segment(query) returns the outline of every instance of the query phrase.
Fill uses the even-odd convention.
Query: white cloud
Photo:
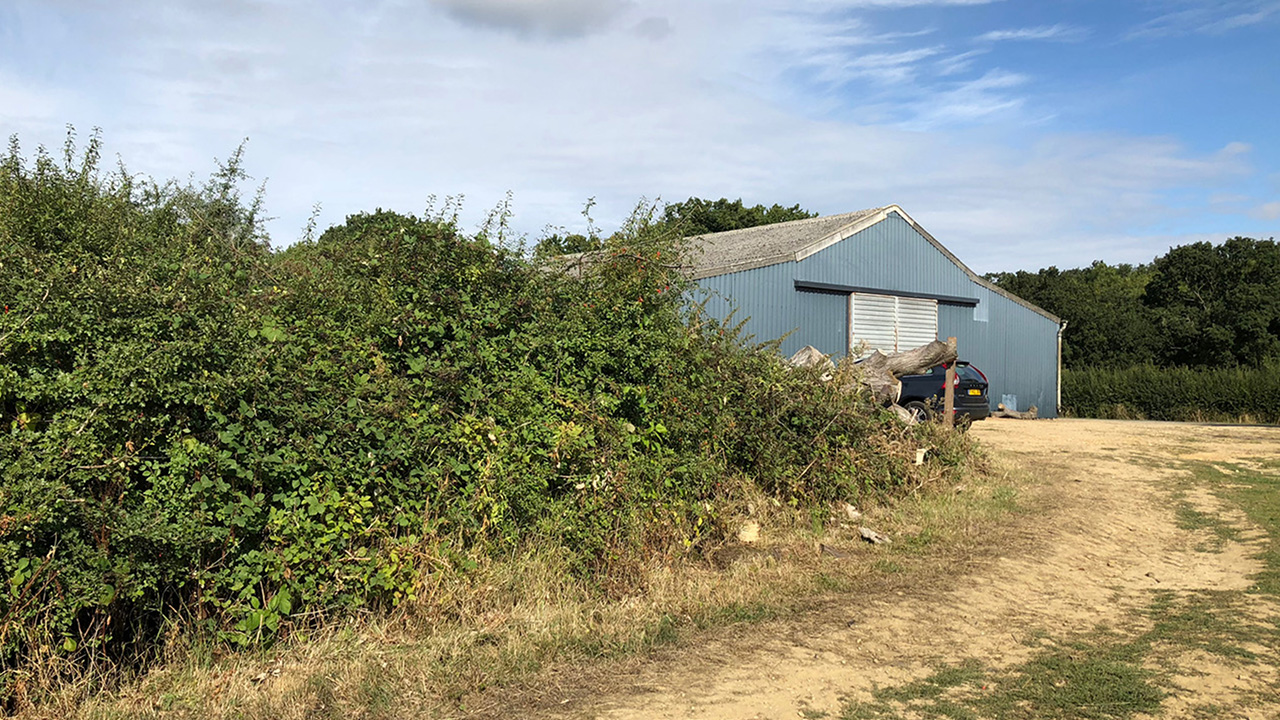
[[[963,163],[964,168],[952,168],[951,186],[930,183],[938,189],[921,199],[921,210],[903,205],[941,240],[979,272],[1049,266],[1071,267],[1102,258],[1110,262],[1144,262],[1165,251],[1173,233],[1160,229],[1194,219],[1199,210],[1172,206],[1165,197],[1167,191],[1203,187],[1206,198],[1217,184],[1249,174],[1247,159],[1225,150],[1197,157],[1173,140],[1124,136],[1062,135],[1043,138],[1026,148],[952,159],[952,164]]]
[[[1007,92],[1027,84],[1028,78],[1020,74],[997,70],[992,70],[977,79],[961,82],[950,88],[940,89],[918,101],[914,108],[914,116],[906,125],[918,129],[927,129],[959,123],[971,123],[1002,113],[1014,111],[1022,107],[1024,103],[1023,99]]]
[[[989,52],[985,49],[978,49],[945,57],[937,61],[935,65],[937,74],[944,77],[965,72],[972,68],[975,59]]]
[[[860,18],[828,9],[821,12],[784,11],[768,17],[768,33],[760,33],[762,47],[768,48],[754,73],[769,87],[817,88],[822,92],[800,97],[779,96],[778,101],[799,103],[814,114],[852,112],[863,123],[892,123],[916,130],[1013,118],[1023,111],[1029,77],[997,68],[973,75],[979,58],[991,51],[986,47],[955,53],[935,27],[884,32]]]
[[[1048,40],[1066,41],[1083,39],[1087,34],[1084,29],[1065,25],[1058,25],[989,31],[975,38],[981,42]]]
[[[1280,15],[1280,0],[1175,0],[1157,4],[1163,10],[1172,6],[1178,9],[1162,13],[1133,29],[1130,34],[1130,38],[1159,37],[1173,37],[1191,34],[1205,34],[1216,35],[1278,19]]]
[[[678,200],[693,195],[801,205],[827,214],[898,202],[978,271],[1084,263],[1106,255],[1097,238],[1124,238],[1153,257],[1161,251],[1144,237],[1177,211],[1165,195],[1172,189],[1208,197],[1248,171],[1248,146],[1198,154],[1172,140],[1128,135],[1064,135],[1028,124],[1025,95],[1034,79],[1012,70],[967,68],[979,55],[949,50],[937,34],[910,27],[887,33],[850,13],[867,2],[756,0],[636,0],[604,17],[570,2],[519,23],[491,7],[507,23],[442,21],[440,6],[389,0],[361,8],[324,0],[318,9],[296,0],[221,5],[138,0],[125,10],[87,5],[69,13],[35,3],[22,51],[33,64],[67,62],[80,69],[59,86],[0,67],[0,128],[57,145],[65,122],[104,127],[108,154],[119,151],[132,169],[160,176],[203,174],[248,136],[247,168],[259,178],[268,177],[267,209],[281,218],[270,226],[278,245],[296,239],[315,202],[322,203],[321,228],[351,213],[381,207],[418,213],[429,195],[465,194],[464,222],[473,223],[508,190],[515,192],[516,228],[536,234],[545,224],[576,226],[585,198],[597,197],[597,220],[606,227],[620,220],[641,196]],[[68,42],[43,48],[39,22],[65,24]],[[573,42],[528,42],[530,38],[574,38]]]
[[[0,69],[0,108],[4,108],[4,119],[15,124],[41,123],[56,120],[59,113],[65,110],[66,98],[56,91],[36,86]]]
[[[838,5],[843,7],[866,8],[898,8],[928,6],[971,6],[991,4],[1002,0],[852,0],[845,2],[836,1],[825,3],[831,5]],[[811,0],[811,4],[822,4],[821,0]]]
[[[1272,201],[1260,205],[1251,212],[1251,216],[1256,218],[1271,221],[1280,220],[1280,201]]]
[[[430,0],[452,17],[463,23],[480,27],[509,31],[523,37],[564,38],[581,37],[604,28],[631,4],[625,0]]]
[[[669,19],[662,17],[648,17],[639,22],[633,27],[633,31],[640,36],[656,41],[664,39],[675,30]]]
[[[817,76],[824,81],[840,84],[863,78],[882,83],[901,83],[910,81],[916,74],[916,68],[921,61],[936,55],[941,51],[937,48],[927,47],[888,53],[867,53],[843,55],[832,57],[818,57],[820,70]]]

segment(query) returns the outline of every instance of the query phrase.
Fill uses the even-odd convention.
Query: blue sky
[[[1054,2],[943,0],[390,0],[362,3],[290,0],[0,0],[0,134],[17,134],[24,147],[61,146],[66,124],[102,130],[108,152],[121,155],[131,170],[161,177],[205,176],[247,136],[247,170],[266,185],[272,242],[284,246],[297,238],[317,202],[321,227],[376,206],[421,213],[432,196],[465,195],[463,221],[473,226],[510,190],[516,229],[536,238],[547,226],[581,230],[583,203],[594,197],[597,224],[615,227],[640,199],[742,198],[748,202],[798,204],[826,215],[897,202],[978,272],[1111,262],[1144,262],[1183,242],[1280,235],[1280,0],[1061,0]]]

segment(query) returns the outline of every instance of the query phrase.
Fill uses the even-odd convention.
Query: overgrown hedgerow
[[[312,239],[274,253],[263,238],[257,204],[241,201],[238,154],[203,186],[160,185],[99,169],[96,136],[81,154],[69,143],[61,162],[41,151],[28,162],[14,140],[0,164],[0,460],[0,699],[19,691],[26,669],[43,657],[134,662],[152,655],[167,633],[192,632],[232,645],[261,644],[331,613],[401,604],[433,573],[467,573],[476,558],[541,542],[563,546],[580,578],[606,592],[625,589],[633,567],[654,557],[687,555],[721,539],[744,479],[783,502],[805,507],[893,493],[918,480],[906,459],[923,429],[903,429],[869,400],[782,365],[772,347],[748,347],[735,330],[702,316],[679,266],[683,247],[671,230],[640,212],[588,262],[539,263],[442,218],[418,218],[383,211],[358,215]]]
[[[1138,418],[1167,421],[1247,421],[1267,423],[1280,423],[1280,363],[1271,362],[1260,367],[1198,368],[1141,365],[1125,368],[1092,368],[1063,370],[1063,401],[1066,410],[1075,416],[1126,419]]]

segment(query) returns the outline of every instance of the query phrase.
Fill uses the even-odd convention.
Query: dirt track
[[[713,641],[618,681],[616,692],[565,712],[574,717],[609,719],[697,718],[712,719],[839,717],[847,702],[869,700],[874,688],[897,685],[926,676],[940,664],[975,660],[995,669],[1024,662],[1035,649],[1025,638],[1036,632],[1062,637],[1088,632],[1101,625],[1123,626],[1150,602],[1153,590],[1193,591],[1245,589],[1262,566],[1256,557],[1261,533],[1207,490],[1192,488],[1184,497],[1196,510],[1222,518],[1239,531],[1214,552],[1203,552],[1204,530],[1180,529],[1169,488],[1188,474],[1175,466],[1178,460],[1247,463],[1256,458],[1280,458],[1280,429],[1075,420],[1025,422],[993,420],[977,424],[972,431],[996,452],[1031,470],[1037,479],[1028,489],[1041,511],[1012,548],[983,562],[948,589],[917,588],[907,597],[889,596],[824,613],[826,622],[761,627],[761,636]],[[1161,717],[1179,717],[1210,702],[1229,707],[1242,697],[1265,696],[1280,685],[1280,670],[1272,663],[1253,664],[1246,670],[1201,656],[1185,658],[1195,668],[1175,675],[1176,686],[1162,705]],[[1279,717],[1280,703],[1251,700],[1231,717]],[[1280,617],[1274,606],[1259,598],[1252,610],[1267,618]]]

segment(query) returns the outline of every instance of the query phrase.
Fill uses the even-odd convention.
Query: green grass
[[[986,674],[980,664],[972,661],[954,666],[940,668],[932,675],[922,680],[897,688],[879,690],[875,693],[878,700],[887,700],[905,703],[923,700],[938,700],[948,689],[980,683]]]
[[[1182,650],[1198,649],[1219,657],[1245,663],[1253,663],[1260,659],[1257,653],[1247,648],[1248,643],[1268,645],[1275,650],[1280,650],[1280,635],[1274,629],[1248,621],[1246,613],[1248,599],[1244,593],[1229,591],[1206,591],[1184,594],[1158,590],[1146,613],[1154,623],[1147,636],[1150,643]]]
[[[1121,718],[1157,710],[1165,693],[1153,683],[1153,673],[1142,667],[1143,649],[1142,642],[1116,643],[1086,641],[1072,643],[1064,647],[1043,653],[1017,669],[1012,678],[983,700],[984,715],[1004,717],[1102,718]]]
[[[1126,718],[1138,713],[1156,712],[1165,692],[1155,683],[1154,673],[1140,665],[1145,651],[1141,640],[1125,642],[1101,630],[1088,639],[1043,649],[1025,663],[996,671],[973,661],[942,667],[926,678],[898,687],[877,689],[870,703],[849,703],[844,709],[843,720],[873,720],[899,718],[909,712],[913,717],[970,720],[981,718],[1059,718],[1063,720],[1106,718]]]
[[[1189,474],[1170,486],[1170,499],[1178,528],[1195,532],[1206,531],[1213,536],[1195,547],[1200,552],[1221,552],[1226,544],[1241,541],[1240,530],[1228,521],[1216,514],[1199,509],[1187,499],[1188,491],[1199,487],[1213,490],[1220,498],[1223,473],[1213,465],[1205,463],[1182,463]],[[1172,465],[1168,459],[1155,456],[1140,456],[1129,460],[1134,463],[1162,472],[1168,471]],[[1213,478],[1207,477],[1207,473],[1216,474]],[[1193,448],[1184,448],[1189,452]]]
[[[1265,530],[1268,536],[1260,557],[1266,568],[1256,576],[1253,591],[1274,597],[1280,597],[1280,461],[1268,458],[1259,464],[1261,470],[1238,465],[1230,466],[1235,472],[1229,475],[1219,466],[1203,463],[1194,463],[1190,466],[1196,481],[1212,488],[1218,495],[1240,507],[1254,524]]]
[[[700,628],[707,628],[742,623],[756,623],[774,619],[780,616],[783,612],[779,607],[760,601],[744,603],[740,602],[733,602],[721,607],[713,608],[702,616],[694,618],[695,625]]]
[[[838,575],[826,573],[819,573],[814,579],[814,583],[815,589],[821,592],[844,592],[848,591],[853,587],[853,583],[849,578]]]
[[[905,572],[904,566],[900,563],[887,558],[882,558],[875,561],[874,566],[877,571],[886,574],[899,574]]]
[[[1220,551],[1226,543],[1242,541],[1241,530],[1223,517],[1196,509],[1185,499],[1188,489],[1202,486],[1245,513],[1251,522],[1266,532],[1258,554],[1264,565],[1248,591],[1153,591],[1148,606],[1132,618],[1143,629],[1123,633],[1101,627],[1082,636],[1055,639],[1041,629],[1030,629],[1026,643],[1038,649],[1028,661],[1008,668],[990,668],[974,660],[939,667],[927,677],[895,687],[876,688],[871,701],[845,703],[841,720],[884,720],[908,717],[974,720],[978,718],[1080,720],[1127,718],[1140,714],[1158,714],[1162,700],[1174,689],[1172,678],[1179,657],[1198,650],[1231,665],[1280,664],[1280,620],[1260,621],[1249,612],[1258,595],[1280,598],[1280,461],[1265,459],[1246,467],[1188,463],[1189,479],[1170,489],[1178,526],[1187,531],[1210,531],[1214,541],[1200,549]],[[1188,709],[1192,717],[1219,717],[1240,709],[1205,703]],[[1253,699],[1244,694],[1241,703]]]
[[[1180,494],[1175,497],[1175,513],[1178,527],[1185,530],[1198,531],[1208,531],[1211,535],[1197,544],[1195,548],[1198,552],[1221,553],[1228,543],[1240,541],[1239,530],[1218,516],[1196,508]]]
[[[996,508],[1006,512],[1011,512],[1018,508],[1019,495],[1018,488],[1010,485],[996,487],[993,492],[992,499]]]
[[[1238,542],[1240,538],[1239,530],[1217,516],[1197,509],[1185,500],[1180,500],[1175,510],[1177,518],[1177,524],[1179,528],[1187,530],[1207,530],[1213,533],[1215,539],[1212,544],[1202,546],[1197,549],[1219,552],[1230,542]]]

